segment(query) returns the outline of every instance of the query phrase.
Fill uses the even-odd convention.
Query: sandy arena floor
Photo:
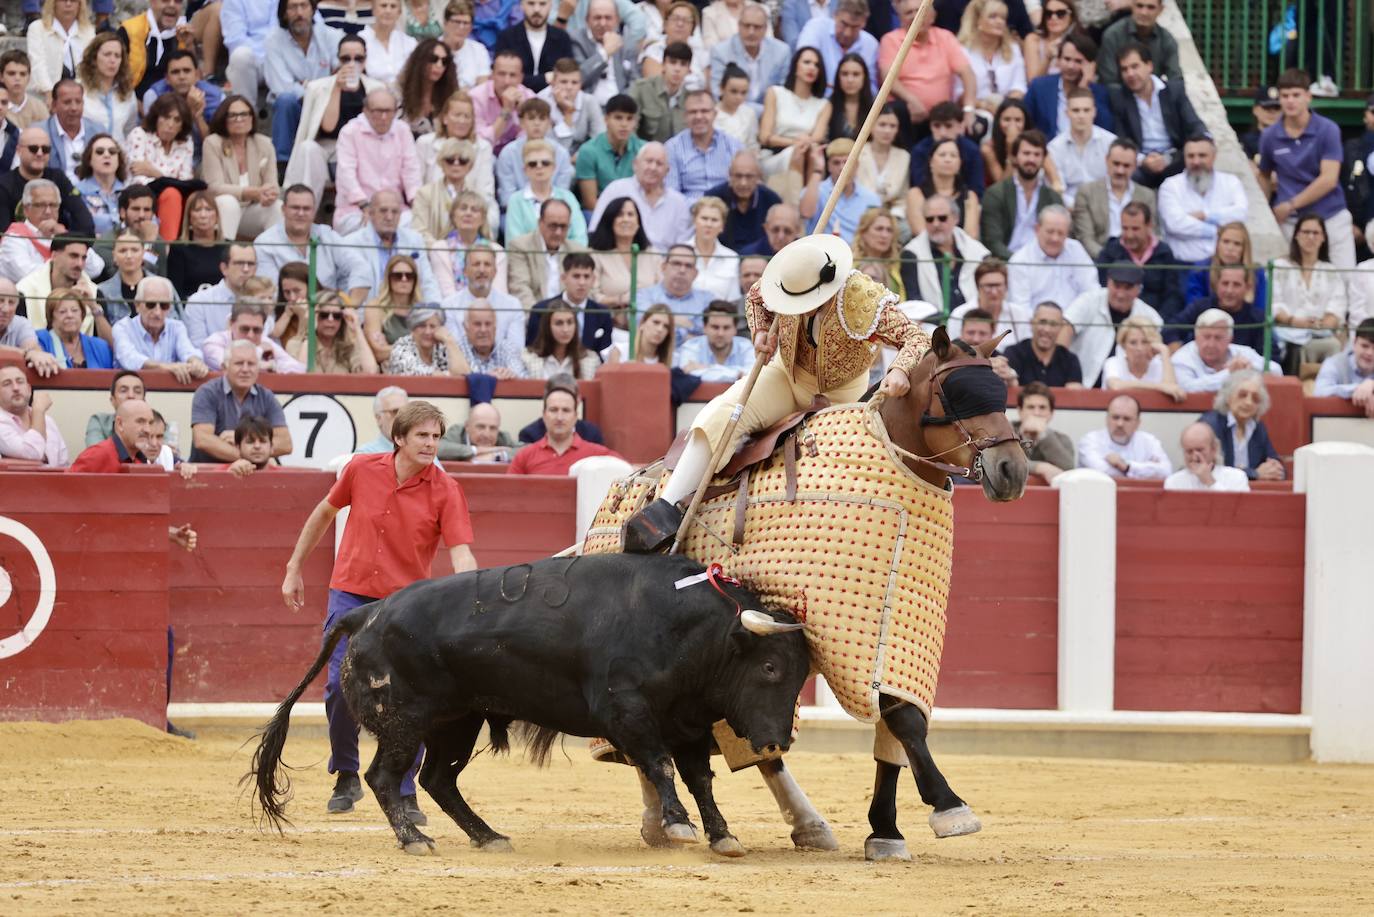
[[[985,821],[979,836],[938,841],[930,834],[913,783],[902,785],[902,821],[916,862],[876,866],[861,859],[873,765],[863,756],[792,755],[790,765],[839,834],[843,850],[832,854],[795,852],[765,788],[752,773],[718,780],[717,799],[749,856],[725,862],[701,848],[667,852],[649,850],[638,841],[638,789],[628,770],[589,762],[574,739],[546,772],[517,761],[476,760],[463,777],[467,797],[489,822],[512,837],[515,854],[480,854],[422,793],[440,855],[418,859],[401,854],[370,795],[351,815],[328,817],[322,811],[333,780],[325,773],[326,741],[296,736],[286,746],[286,761],[305,768],[296,774],[295,828],[285,838],[258,833],[236,784],[249,759],[241,737],[208,737],[190,744],[127,721],[57,725],[0,724],[0,914],[155,913],[417,913],[421,912],[639,914],[673,911],[859,915],[884,914],[1372,914],[1374,904],[1374,767],[1187,765],[972,757],[944,759],[946,774]]]

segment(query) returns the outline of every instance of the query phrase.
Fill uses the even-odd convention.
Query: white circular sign
[[[35,533],[21,523],[7,517],[0,516],[0,536],[7,536],[19,542],[32,556],[39,575],[39,591],[37,605],[31,617],[19,632],[0,638],[0,659],[15,655],[29,647],[46,627],[55,603],[56,587],[55,569],[46,548]],[[0,606],[7,602],[12,592],[12,582],[9,573],[0,567]]]
[[[293,446],[292,453],[280,457],[281,465],[299,467],[326,468],[333,459],[353,452],[357,444],[357,432],[352,416],[346,408],[332,396],[321,394],[302,394],[294,397],[283,406]]]

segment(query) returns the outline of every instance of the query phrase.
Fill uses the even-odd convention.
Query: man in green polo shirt
[[[586,142],[578,150],[575,176],[582,205],[588,211],[594,210],[599,196],[608,184],[614,180],[633,176],[633,160],[646,141],[636,135],[639,106],[632,97],[618,93],[607,101],[605,112],[605,131]]]

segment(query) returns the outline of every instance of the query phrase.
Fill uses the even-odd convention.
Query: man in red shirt
[[[146,401],[138,398],[131,398],[120,403],[116,410],[112,436],[84,450],[67,470],[71,472],[92,473],[114,473],[120,471],[120,466],[126,464],[146,464],[145,452],[152,447],[153,410]]]
[[[525,474],[566,475],[573,464],[582,458],[606,455],[621,458],[618,454],[604,446],[586,441],[575,433],[577,417],[577,396],[565,388],[555,388],[545,392],[542,416],[546,431],[545,437],[519,450],[508,470],[508,474]]]
[[[288,608],[295,612],[305,604],[301,567],[341,508],[352,507],[335,560],[324,627],[326,635],[336,620],[359,606],[376,601],[418,580],[427,579],[441,538],[447,545],[455,572],[474,570],[477,565],[469,546],[473,539],[465,498],[457,482],[436,465],[437,448],[447,423],[441,411],[426,401],[412,401],[395,414],[390,435],[395,448],[391,453],[355,455],[345,467],[327,497],[318,504],[305,524],[287,568],[281,591]],[[330,772],[339,774],[327,810],[331,813],[348,812],[363,795],[359,779],[358,728],[339,689],[339,672],[348,640],[342,640],[329,661],[325,700],[331,747]],[[402,782],[403,801],[411,820],[422,825],[428,822],[416,803],[413,767]]]

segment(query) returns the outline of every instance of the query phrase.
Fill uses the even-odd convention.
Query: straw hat
[[[841,238],[830,234],[817,234],[801,237],[788,244],[769,261],[758,284],[764,303],[768,310],[778,314],[799,315],[816,309],[836,294],[843,286],[852,268],[853,258],[851,247]]]

